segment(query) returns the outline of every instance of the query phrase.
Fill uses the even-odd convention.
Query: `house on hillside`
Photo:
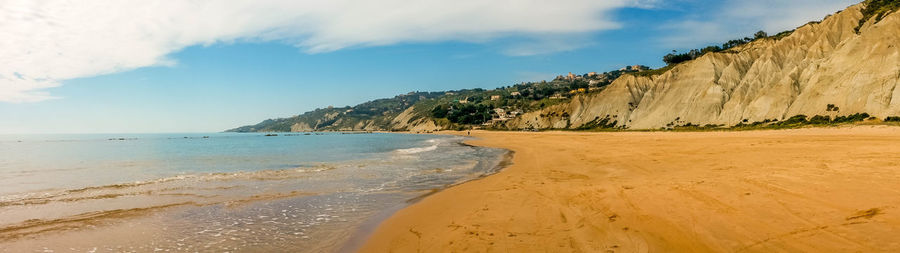
[[[505,110],[501,108],[496,108],[492,110],[494,111],[496,115],[493,119],[493,120],[500,121],[504,121],[508,119],[507,114]]]
[[[491,97],[490,95],[490,100],[495,101],[499,100],[502,97],[499,95],[492,95]]]
[[[506,121],[514,118],[522,113],[520,109],[509,111],[505,109],[501,108],[497,108],[493,109],[494,114],[490,122],[492,124]]]

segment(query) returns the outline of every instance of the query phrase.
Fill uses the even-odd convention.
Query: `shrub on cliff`
[[[805,115],[796,115],[784,121],[778,123],[778,125],[790,125],[797,124],[806,123],[807,119],[807,116]]]
[[[812,124],[827,124],[831,123],[831,121],[830,116],[826,116],[816,115],[809,119],[809,123]]]
[[[855,114],[846,116],[842,116],[836,117],[833,121],[834,123],[838,123],[857,122],[862,121],[870,117],[870,115],[866,113],[857,113]]]
[[[895,12],[896,10],[900,9],[900,1],[894,0],[868,0],[864,2],[865,6],[861,11],[863,16],[859,21],[858,26],[854,29],[858,33],[860,28],[869,20],[874,17],[876,22],[880,21],[884,17],[891,13]]]

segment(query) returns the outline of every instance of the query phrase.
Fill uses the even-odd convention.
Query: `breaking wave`
[[[431,151],[437,150],[438,146],[436,143],[435,145],[424,147],[401,149],[396,150],[395,152],[403,154],[413,154]]]
[[[395,150],[396,153],[405,154],[414,154],[432,151],[436,150],[441,143],[438,139],[432,139],[425,141],[428,143],[432,143],[432,146],[420,147],[409,148],[403,149],[399,149]]]
[[[23,194],[0,196],[0,207],[48,204],[52,202],[71,202],[98,199],[108,199],[126,196],[145,195],[191,195],[182,191],[197,190],[227,190],[244,187],[243,183],[229,184],[234,181],[267,181],[295,179],[309,177],[309,173],[333,170],[338,166],[322,164],[317,166],[277,170],[266,170],[243,172],[221,173],[189,174],[168,177],[152,180],[96,186],[57,191],[36,192]],[[198,185],[206,185],[210,187],[198,187]]]

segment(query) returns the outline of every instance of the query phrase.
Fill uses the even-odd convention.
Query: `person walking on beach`
[[[470,136],[470,130],[467,131],[467,136]]]

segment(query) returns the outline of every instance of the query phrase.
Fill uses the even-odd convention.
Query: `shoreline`
[[[436,188],[409,199],[386,210],[379,212],[366,220],[356,228],[346,242],[338,248],[337,252],[346,253],[360,251],[374,234],[383,222],[389,219],[399,211],[407,208],[415,204],[428,197],[448,189],[454,187],[470,182],[480,180],[500,172],[511,165],[515,152],[511,150],[503,149],[506,151],[501,157],[497,165],[487,173],[482,174],[477,177]],[[458,133],[428,133],[428,135],[447,136],[465,136]],[[465,143],[476,138],[470,138],[472,139],[459,142],[460,145],[475,147],[483,147]],[[492,147],[484,147],[485,148],[494,148]]]
[[[467,144],[506,149],[517,152],[512,165],[489,177],[464,183],[436,193],[397,212],[379,226],[359,252],[408,252],[426,249],[433,251],[513,251],[517,252],[548,251],[640,251],[839,251],[854,250],[897,251],[900,246],[889,239],[900,235],[900,216],[889,210],[900,205],[900,196],[888,193],[900,186],[900,159],[890,155],[900,152],[894,143],[900,140],[900,128],[871,126],[852,126],[844,128],[810,128],[768,131],[705,132],[655,132],[597,133],[575,132],[508,132],[474,131]]]

